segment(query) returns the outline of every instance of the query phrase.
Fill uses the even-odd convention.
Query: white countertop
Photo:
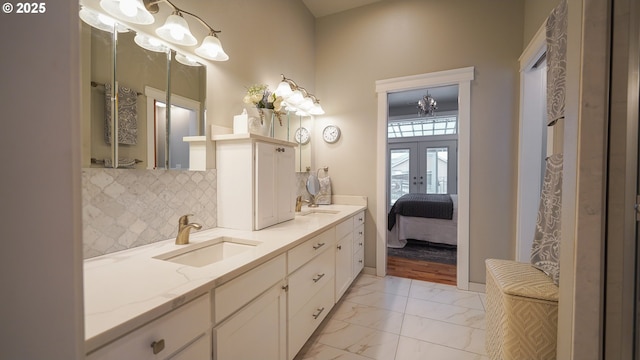
[[[175,238],[139,247],[85,260],[84,267],[85,351],[89,352],[108,343],[146,323],[197,297],[280,254],[365,209],[366,205],[337,205],[320,205],[320,210],[336,210],[336,214],[297,215],[295,219],[258,231],[246,231],[218,228],[190,232],[190,244],[202,242],[220,236],[228,236],[262,242],[248,251],[225,260],[202,267],[191,267],[153,258],[153,257],[189,245],[175,245]],[[363,204],[367,199],[358,197]]]

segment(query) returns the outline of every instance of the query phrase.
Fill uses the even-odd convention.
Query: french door
[[[402,142],[390,143],[388,148],[389,154],[389,177],[388,181],[389,207],[401,196],[410,193],[445,194],[457,194],[457,140],[430,140],[428,141]]]

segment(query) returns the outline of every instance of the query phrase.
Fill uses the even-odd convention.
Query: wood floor
[[[419,280],[445,284],[452,285],[456,285],[456,265],[443,264],[437,263],[413,260],[398,257],[388,256],[387,259],[387,273],[388,275]]]

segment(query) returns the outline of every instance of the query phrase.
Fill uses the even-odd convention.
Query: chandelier
[[[427,94],[417,101],[418,116],[433,116],[435,111],[437,108],[437,103],[435,99],[431,95]]]

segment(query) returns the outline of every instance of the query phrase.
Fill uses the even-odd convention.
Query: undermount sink
[[[339,213],[339,211],[334,210],[314,209],[312,210],[307,210],[297,213],[300,216],[319,215],[331,215]]]
[[[154,257],[156,259],[163,260],[184,265],[196,267],[201,267],[221,261],[245,252],[253,248],[261,242],[258,241],[234,238],[224,236],[198,243],[192,244],[184,248],[165,253]]]

